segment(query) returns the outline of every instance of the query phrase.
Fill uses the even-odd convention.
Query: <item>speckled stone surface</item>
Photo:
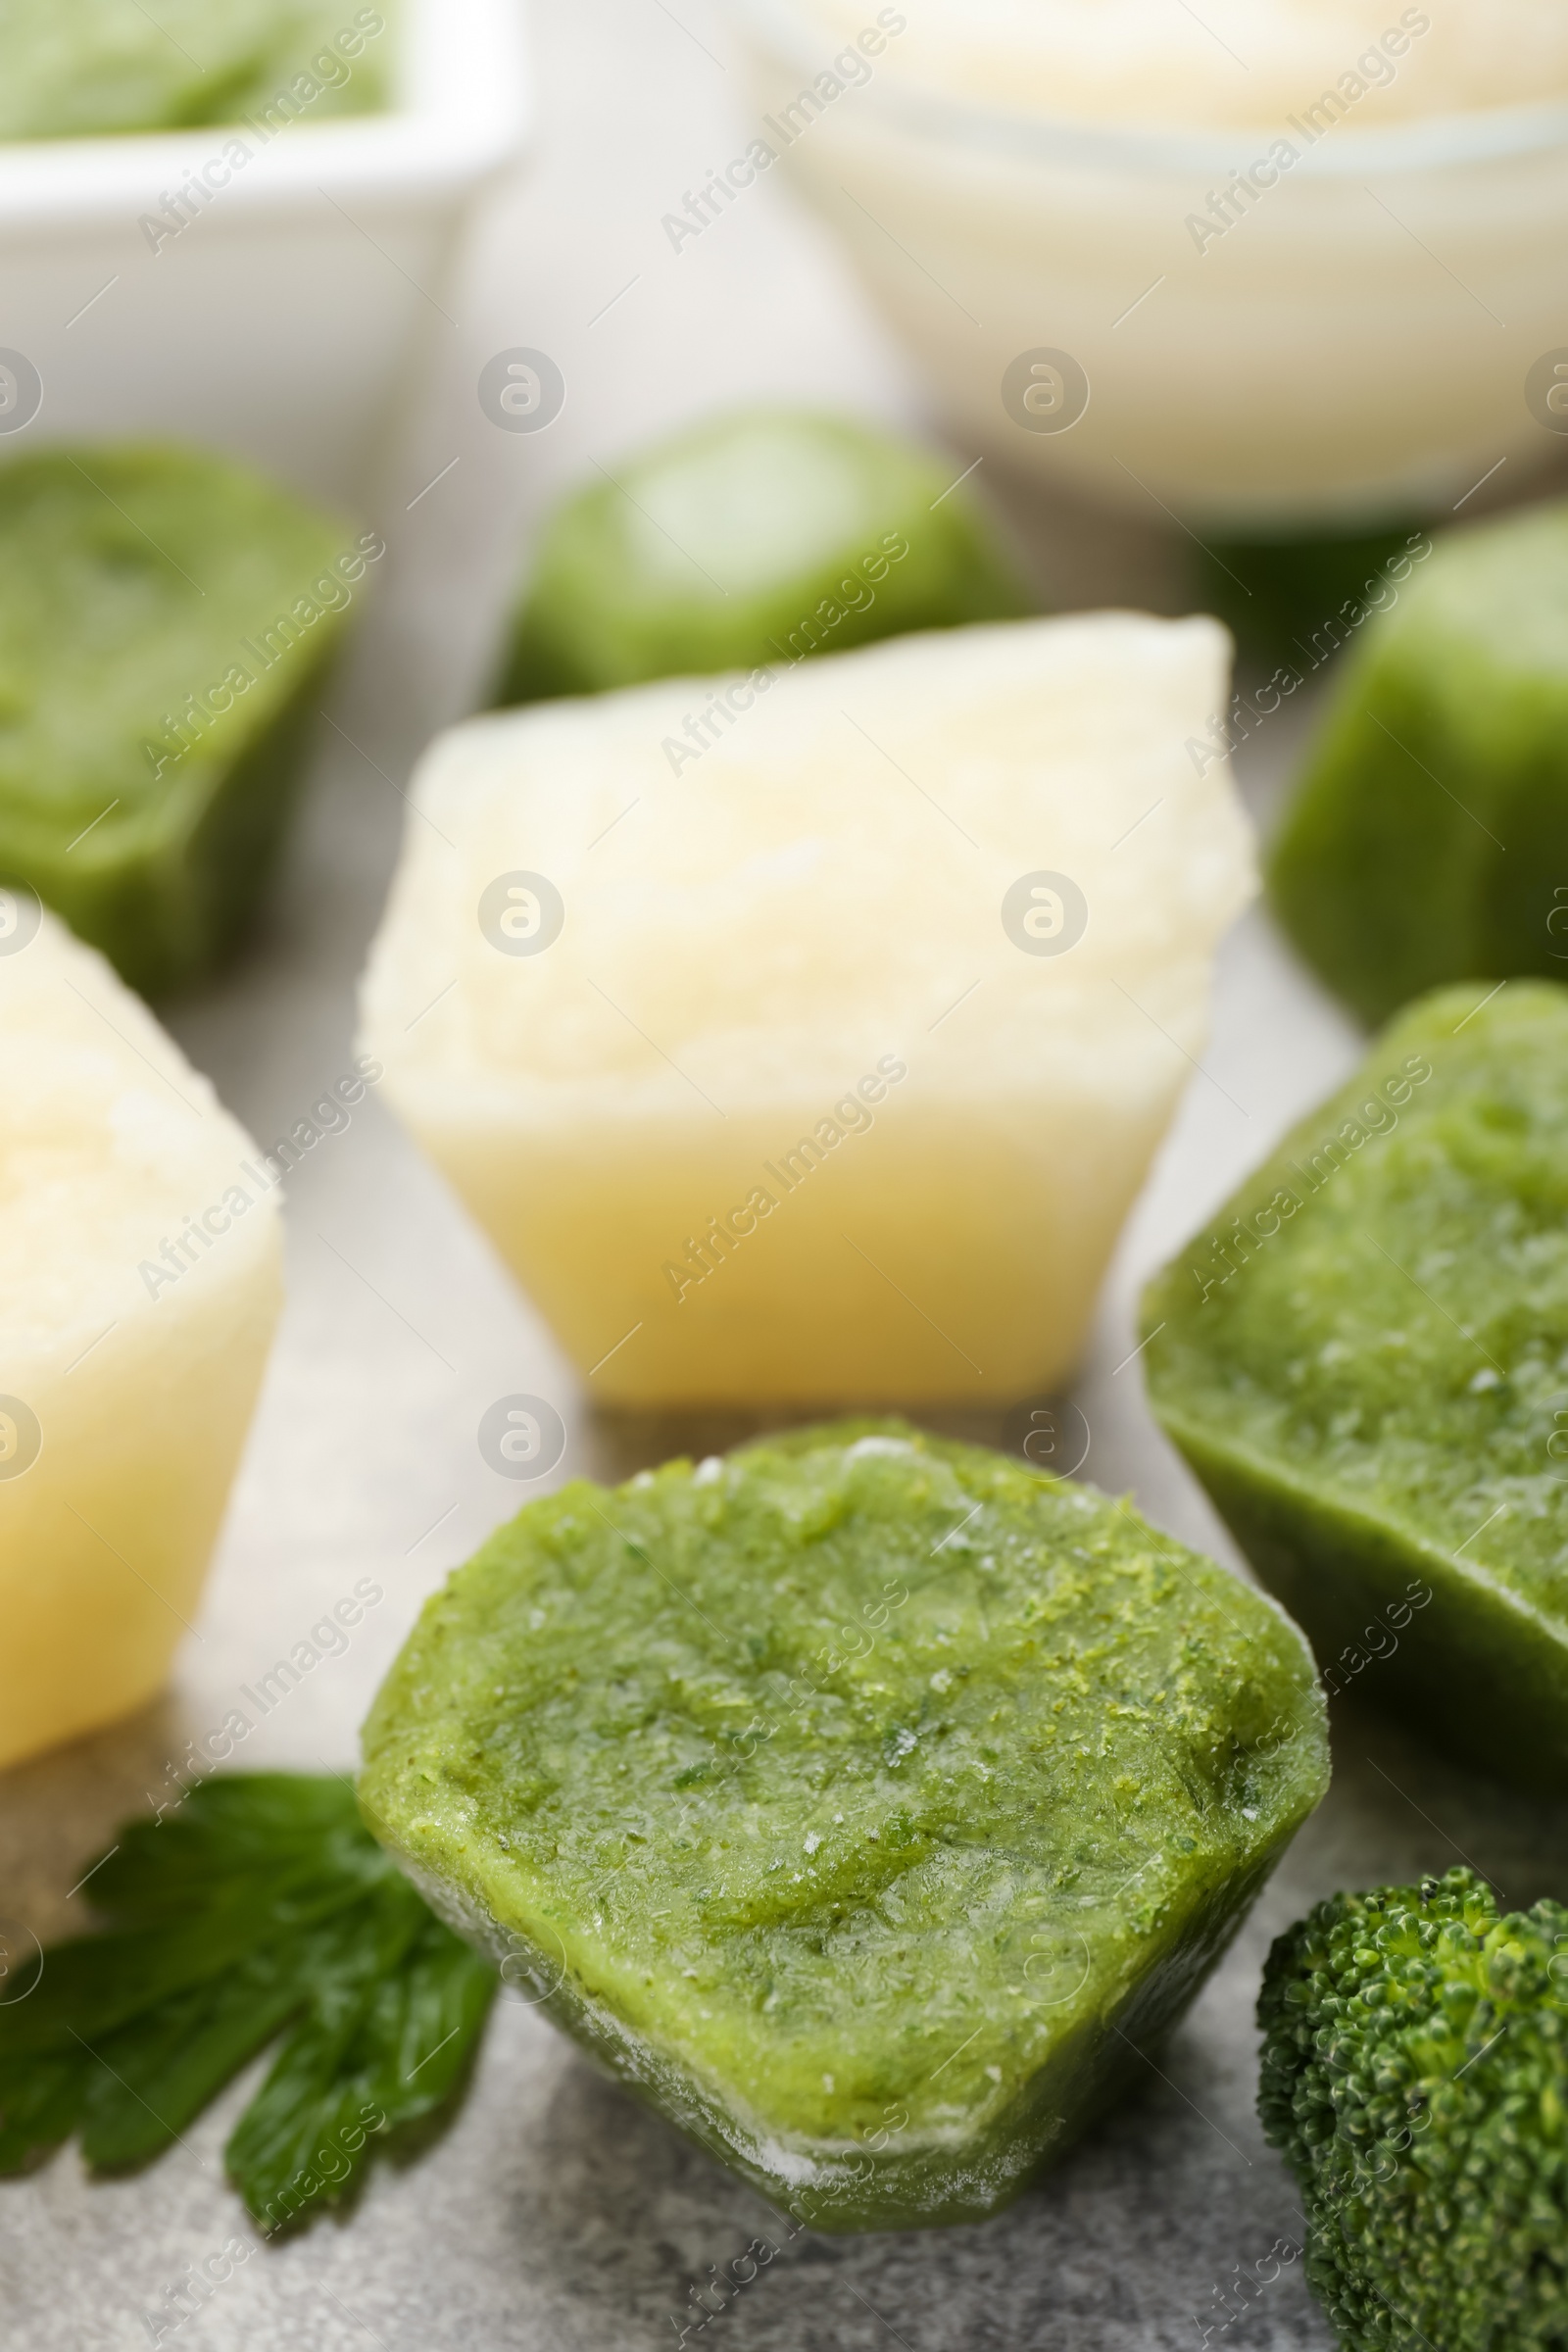
[[[845,2241],[802,2234],[603,2080],[514,1997],[497,2006],[471,2098],[448,2133],[404,2170],[381,2169],[353,2214],[273,2248],[253,2240],[220,2164],[243,2082],[141,2178],[89,2185],[72,2150],[24,2181],[0,2183],[0,2318],[8,2352],[126,2352],[154,2341],[222,2352],[643,2352],[702,2340],[743,2352],[1330,2352],[1291,2249],[1300,2226],[1290,2182],[1255,2124],[1252,2004],[1266,1941],[1320,1892],[1471,1859],[1519,1903],[1568,1885],[1568,1819],[1494,1792],[1377,1722],[1371,1665],[1335,1725],[1336,1785],[1184,2026],[1149,2058],[1136,2095],[1004,2217],[983,2228]],[[351,991],[394,858],[408,767],[428,732],[466,706],[489,661],[529,521],[564,484],[632,443],[736,397],[844,399],[905,422],[919,413],[910,387],[819,233],[768,186],[679,257],[661,235],[660,214],[740,140],[741,83],[716,6],[603,0],[540,24],[546,131],[532,178],[501,199],[432,328],[430,363],[373,517],[389,542],[384,592],[322,728],[319,773],[275,920],[237,971],[172,1015],[181,1043],[266,1146],[351,1065]],[[484,1409],[518,1391],[554,1400],[568,1434],[557,1471],[615,1479],[683,1447],[706,1451],[747,1433],[742,1423],[601,1420],[475,1231],[371,1093],[289,1182],[290,1301],[206,1602],[170,1697],[132,1723],[0,1780],[0,1916],[53,1936],[80,1910],[70,1889],[115,1821],[171,1793],[176,1760],[363,1576],[383,1588],[345,1650],[313,1667],[236,1752],[234,1762],[351,1770],[358,1721],[425,1592],[529,1492],[488,1468],[475,1440]],[[1224,950],[1216,1033],[1122,1245],[1067,1428],[1088,1475],[1169,1530],[1234,1563],[1222,1530],[1144,1408],[1132,1315],[1139,1283],[1219,1203],[1293,1120],[1359,1059],[1356,1038],[1254,915]],[[1181,607],[1176,535],[1041,508],[999,484],[1053,601]],[[496,432],[473,397],[479,368],[519,341],[552,351],[568,378],[567,408],[545,434]],[[1240,774],[1259,808],[1273,800],[1301,713],[1289,704],[1242,749]],[[175,2332],[164,2288],[233,2238],[246,2256],[212,2301]],[[698,2334],[696,2289],[757,2267]],[[951,1433],[997,1443],[1017,1432],[956,1407]]]

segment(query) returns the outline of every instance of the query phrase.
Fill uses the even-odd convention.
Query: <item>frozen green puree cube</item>
[[[698,1466],[678,1460],[609,1493],[580,1482],[525,1508],[428,1602],[367,1722],[361,1800],[368,1821],[448,1920],[488,1947],[567,2031],[714,2155],[810,2226],[834,2231],[976,2220],[1004,2205],[1146,2063],[1137,2054],[1184,2009],[1327,1778],[1322,1701],[1302,1638],[1268,1601],[1091,1489],[1038,1478],[1002,1456],[877,1423],[802,1431]]]
[[[1393,604],[1364,623],[1271,855],[1269,884],[1276,912],[1309,963],[1365,1020],[1379,1022],[1414,996],[1445,981],[1533,973],[1562,978],[1568,962],[1568,504],[1557,503],[1448,534],[1403,583],[1387,582]]]
[[[204,972],[236,941],[273,865],[296,795],[302,740],[347,613],[362,592],[368,540],[235,463],[191,448],[85,447],[50,451],[0,466],[0,881],[28,884],[144,994],[160,994]]]
[[[1021,615],[1033,604],[982,511],[956,479],[953,460],[847,419],[787,411],[733,416],[662,444],[565,502],[546,524],[495,700],[505,704],[610,689],[662,676],[770,666],[909,631]]]
[[[151,9],[134,0],[0,0],[0,138],[11,140],[171,130],[201,125],[235,125],[254,147],[287,123],[380,109],[388,103],[389,4],[360,8],[354,0],[161,0]],[[246,127],[250,116],[261,122],[259,133]]]
[[[1260,1576],[1310,1634],[1330,1686],[1404,1711],[1446,1746],[1527,1786],[1568,1787],[1568,990],[1523,981],[1480,1004],[1476,984],[1440,992],[1412,1006],[1380,1038],[1358,1077],[1300,1125],[1149,1290],[1144,1306],[1153,1405]]]

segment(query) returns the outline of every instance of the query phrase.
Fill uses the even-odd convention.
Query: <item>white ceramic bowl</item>
[[[37,413],[5,436],[7,393],[13,419],[30,405],[31,377],[13,368],[0,382],[0,458],[60,438],[147,434],[192,438],[244,455],[312,495],[351,501],[365,493],[396,397],[427,336],[449,331],[443,279],[457,234],[476,195],[521,149],[531,109],[518,0],[384,0],[395,97],[388,113],[310,121],[309,111],[266,142],[242,128],[249,158],[224,157],[230,128],[0,145],[0,344],[22,355],[42,385]],[[211,197],[173,236],[144,226],[170,194],[205,169]]]
[[[782,165],[835,226],[877,303],[921,364],[957,434],[1050,478],[1066,479],[1148,514],[1152,496],[1187,515],[1241,529],[1338,524],[1379,511],[1450,506],[1501,459],[1535,463],[1562,450],[1526,382],[1568,339],[1560,271],[1568,238],[1568,106],[1519,107],[1361,131],[1346,122],[1308,143],[1279,122],[1252,130],[1138,131],[998,112],[900,80],[897,39],[878,56],[872,78],[824,104],[782,151]],[[783,110],[832,60],[834,37],[793,0],[736,0],[765,111],[790,131]],[[1284,133],[1299,160],[1231,206],[1238,219],[1210,237],[1187,223]],[[1045,360],[1030,423],[1017,415],[1028,367],[1004,402],[1004,376],[1022,355],[1066,352],[1088,377],[1088,408],[1060,430],[1072,394]]]

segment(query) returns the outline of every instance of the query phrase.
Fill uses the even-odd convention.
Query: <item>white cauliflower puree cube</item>
[[[111,966],[26,895],[0,889],[0,1766],[94,1729],[156,1693],[191,1618],[251,1412],[280,1299],[280,1224],[248,1137]]]
[[[364,1041],[403,1120],[458,1190],[605,1403],[997,1398],[1057,1384],[1072,1370],[1110,1248],[1206,1037],[1214,944],[1255,887],[1250,833],[1211,735],[1228,690],[1229,640],[1216,622],[1109,612],[921,634],[747,678],[684,679],[477,718],[438,738],[416,771],[403,856],[362,989]]]

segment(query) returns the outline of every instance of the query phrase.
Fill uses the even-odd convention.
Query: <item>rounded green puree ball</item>
[[[367,1721],[360,1795],[366,1818],[446,1918],[501,1958],[507,1977],[678,2126],[802,2221],[830,2231],[970,2221],[1000,2208],[1147,2063],[1140,2055],[1186,2006],[1328,1777],[1323,1703],[1302,1638],[1274,1604],[1089,1487],[1046,1479],[993,1452],[864,1421],[799,1432],[698,1466],[678,1460],[610,1492],[579,1481],[526,1507],[428,1602]]]
[[[761,411],[710,421],[616,467],[565,502],[547,522],[495,697],[500,705],[599,691],[662,676],[772,666],[908,631],[1021,615],[1034,608],[1013,564],[960,476],[961,462],[852,420],[805,413]]]

